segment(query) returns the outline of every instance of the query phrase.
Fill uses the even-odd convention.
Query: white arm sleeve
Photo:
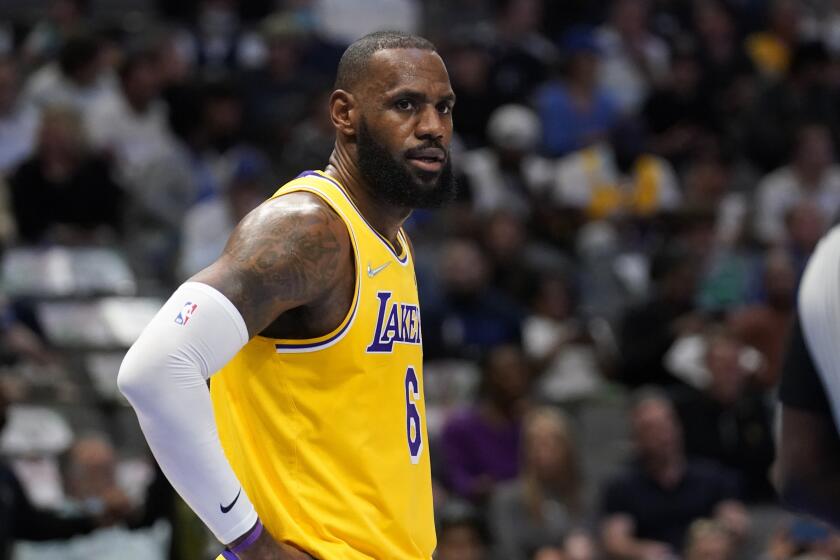
[[[229,543],[247,532],[257,520],[256,511],[241,486],[223,452],[218,436],[206,380],[225,365],[248,341],[247,327],[237,309],[225,296],[210,286],[195,282],[187,282],[177,289],[145,329],[126,355],[119,372],[118,385],[135,410],[144,434],[157,461],[175,489],[222,543]],[[222,511],[233,503],[228,512]]]
[[[840,341],[840,226],[835,226],[819,243],[809,261],[800,284],[798,300],[798,312],[805,340],[825,389],[826,396],[831,405],[836,426],[840,429],[840,353],[837,346]]]

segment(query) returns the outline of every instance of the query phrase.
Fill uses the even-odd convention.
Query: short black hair
[[[157,65],[160,60],[159,51],[151,48],[145,48],[136,51],[130,52],[125,56],[119,65],[118,70],[118,74],[121,80],[124,81],[131,77],[135,70],[145,65]]]
[[[419,36],[399,31],[378,31],[366,35],[352,43],[344,52],[339,63],[334,88],[351,91],[360,78],[364,77],[368,63],[372,55],[381,50],[394,49],[417,49],[437,52],[436,47],[428,40]]]

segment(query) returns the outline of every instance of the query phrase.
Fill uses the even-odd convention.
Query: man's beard
[[[366,122],[362,120],[357,137],[358,165],[362,176],[374,194],[382,201],[394,206],[409,208],[439,208],[454,199],[456,192],[456,187],[448,154],[444,165],[433,183],[422,183],[411,173],[406,162],[395,159],[385,147],[372,136]],[[427,177],[432,178],[436,174],[417,169],[417,174],[421,179]],[[439,144],[435,143],[424,144],[421,148],[435,147],[442,148]]]

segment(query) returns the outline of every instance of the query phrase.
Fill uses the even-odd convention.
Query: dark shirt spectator
[[[29,500],[20,482],[12,470],[4,464],[0,463],[0,560],[11,558],[11,546],[15,540],[23,540],[40,541],[56,539],[66,539],[75,535],[88,533],[94,530],[98,525],[92,516],[66,517],[49,511],[36,508]]]
[[[731,469],[741,477],[739,481],[746,501],[763,501],[772,498],[774,494],[769,479],[770,466],[773,459],[773,444],[769,410],[761,394],[748,385],[751,373],[743,364],[744,346],[726,331],[713,332],[706,337],[705,365],[710,375],[709,384],[701,391],[689,387],[676,392],[674,403],[683,426],[686,453],[690,456],[715,461]]]
[[[700,327],[702,320],[694,311],[693,301],[699,264],[685,250],[672,247],[655,256],[651,269],[651,275],[657,292],[651,301],[628,310],[620,324],[620,337],[621,363],[619,367],[619,381],[631,387],[638,387],[647,384],[671,384],[675,381],[663,364],[663,358],[680,333],[690,332]]]
[[[444,275],[440,294],[434,294],[423,301],[434,301],[423,309],[424,354],[428,357],[475,357],[483,351],[500,344],[520,342],[522,313],[517,305],[489,284],[489,261],[473,241],[457,240],[449,242],[445,248],[438,268]]]
[[[688,530],[693,521],[714,516],[739,538],[744,537],[748,526],[748,515],[740,502],[736,478],[727,470],[716,463],[687,460],[683,448],[681,428],[671,403],[662,396],[651,394],[639,398],[630,415],[637,458],[625,471],[607,484],[602,496],[602,512],[606,518],[602,527],[605,551],[616,557],[638,560],[673,556],[683,549]]]
[[[15,217],[21,237],[28,242],[38,242],[50,237],[63,241],[81,236],[88,236],[102,225],[117,231],[119,227],[121,190],[111,177],[110,169],[105,161],[86,154],[78,114],[68,109],[49,109],[43,113],[37,154],[22,164],[9,179]]]

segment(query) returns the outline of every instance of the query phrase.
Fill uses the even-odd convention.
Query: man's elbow
[[[137,408],[147,402],[153,402],[155,389],[148,368],[143,366],[137,347],[132,347],[126,355],[121,364],[117,378],[117,385],[119,390],[132,406],[132,407]]]

